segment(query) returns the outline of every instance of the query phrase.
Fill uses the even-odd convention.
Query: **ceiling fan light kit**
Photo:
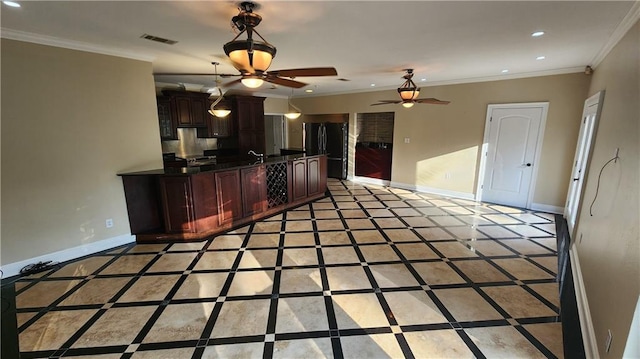
[[[412,80],[413,75],[413,69],[405,69],[406,73],[403,77],[405,81],[397,90],[401,100],[379,100],[379,102],[371,105],[400,104],[406,108],[410,108],[414,106],[415,103],[438,104],[447,104],[451,102],[447,101],[443,101],[433,98],[418,98],[420,92],[420,88],[418,88]]]
[[[283,115],[288,119],[293,120],[294,120],[300,117],[301,115],[301,110],[295,106],[291,103],[291,96],[293,96],[293,88],[291,91],[291,95],[288,99],[288,112]]]

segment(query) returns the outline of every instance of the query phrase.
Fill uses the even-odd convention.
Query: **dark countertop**
[[[258,160],[245,158],[235,160],[235,161],[224,162],[200,166],[189,167],[171,168],[158,169],[132,172],[122,173],[118,173],[118,176],[144,176],[153,175],[157,176],[168,175],[190,175],[238,168],[251,167],[262,163],[266,164],[283,162],[312,157],[316,157],[319,155],[313,155],[295,154],[297,155],[278,156],[265,158],[262,162]],[[219,160],[223,160],[221,157]]]

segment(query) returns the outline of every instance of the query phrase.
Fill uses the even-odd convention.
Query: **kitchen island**
[[[263,161],[243,160],[192,167],[170,168],[118,174],[123,180],[131,231],[136,237],[136,243],[146,243],[176,241],[197,241],[272,215],[287,209],[324,197],[327,183],[327,159],[325,155],[312,156],[293,155],[268,158]]]

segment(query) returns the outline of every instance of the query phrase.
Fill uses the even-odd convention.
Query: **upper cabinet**
[[[157,105],[159,124],[160,134],[161,140],[178,140],[177,129],[177,125],[175,122],[175,118],[172,114],[169,97],[165,96],[161,96],[157,98]]]
[[[261,153],[265,153],[266,148],[265,141],[264,103],[265,98],[261,97],[245,96],[235,96],[232,114],[233,118],[237,121],[238,131],[238,142],[240,153],[246,153],[251,150]]]
[[[209,94],[205,93],[182,91],[163,91],[164,96],[161,98],[168,98],[169,102],[170,112],[173,126],[178,128],[183,127],[206,127],[207,101]],[[160,108],[160,96],[158,99],[158,105]]]
[[[235,133],[235,122],[232,113],[223,118],[217,117],[212,115],[207,111],[205,115],[206,128],[198,128],[198,137],[210,138],[229,137],[233,136]],[[225,98],[221,103],[223,105],[227,108],[232,108],[231,102]],[[213,102],[213,100],[207,100],[207,110]]]

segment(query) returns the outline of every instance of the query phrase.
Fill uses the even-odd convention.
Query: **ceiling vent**
[[[141,38],[149,40],[166,44],[171,45],[173,45],[177,43],[178,41],[167,39],[160,37],[152,35],[147,34],[143,34],[141,37]]]

